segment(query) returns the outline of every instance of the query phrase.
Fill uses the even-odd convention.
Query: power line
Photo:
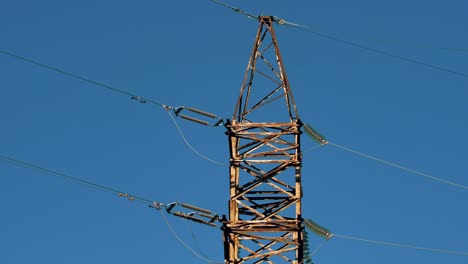
[[[318,248],[314,253],[318,250],[329,240],[334,237],[338,237],[348,239],[378,244],[406,248],[429,251],[441,253],[453,254],[462,255],[467,255],[468,257],[468,252],[464,252],[444,250],[417,246],[400,244],[381,241],[367,239],[356,237],[348,236],[332,233],[327,229],[323,228],[313,221],[309,219],[304,219],[304,223],[306,228],[323,237],[327,239]]]
[[[22,61],[28,62],[46,69],[78,79],[101,87],[124,95],[129,96],[133,99],[145,104],[147,102],[163,107],[167,111],[184,141],[191,150],[198,155],[206,160],[220,165],[229,167],[228,165],[218,162],[207,157],[202,154],[193,147],[188,141],[184,135],[180,127],[174,117],[170,114],[169,110],[175,110],[183,108],[200,111],[200,110],[195,109],[187,107],[172,107],[156,101],[142,97],[132,93],[101,83],[69,72],[55,67],[50,66],[34,60],[12,53],[6,51],[0,50],[0,53],[4,54]],[[222,122],[222,119],[216,116],[218,123]],[[220,124],[214,124],[216,125],[208,124],[211,126],[217,126]],[[202,112],[203,114],[207,114],[206,112]]]
[[[294,26],[301,30],[314,34],[318,36],[336,41],[345,44],[356,47],[362,49],[370,51],[386,56],[405,61],[424,66],[442,71],[465,77],[468,77],[468,74],[467,74],[435,65],[417,60],[399,55],[377,49],[359,44],[351,41],[336,37],[323,33],[312,30],[311,27],[294,24]]]
[[[360,35],[346,33],[338,32],[340,33],[335,32],[331,32],[322,28],[321,27],[320,32],[328,31],[326,34],[328,35],[332,34],[333,35],[339,35],[345,37],[349,37],[355,39],[360,39],[364,41],[377,42],[384,43],[390,45],[396,45],[404,47],[416,48],[429,49],[443,51],[455,52],[463,54],[468,56],[468,49],[463,48],[445,47],[431,45],[427,45],[408,41],[403,41],[393,40],[381,38],[372,37],[368,37]],[[318,28],[314,26],[315,30]]]
[[[46,69],[74,78],[87,82],[120,94],[126,95],[131,97],[131,99],[139,101],[141,103],[151,103],[162,107],[166,110],[173,110],[176,114],[176,115],[189,120],[205,124],[205,125],[214,127],[219,126],[223,124],[223,119],[213,114],[191,107],[184,106],[176,107],[171,106],[128,92],[94,80],[71,73],[62,69],[57,68],[16,54],[2,50],[0,50],[0,54],[1,53],[22,61],[28,62]],[[200,115],[214,119],[216,119],[216,123],[210,123],[193,117],[177,114],[182,110],[186,110]]]
[[[142,102],[149,102],[164,107],[168,113],[175,125],[180,135],[186,144],[193,152],[201,157],[206,160],[216,164],[228,167],[228,165],[214,160],[209,158],[202,154],[193,147],[189,142],[183,133],[180,127],[175,119],[168,110],[169,108],[174,109],[173,107],[168,107],[163,104],[149,99],[143,98],[137,95],[127,92],[93,80],[70,73],[61,69],[50,66],[31,59],[26,58],[6,51],[0,50],[0,53],[13,57],[17,59],[31,63],[47,69],[79,79],[122,94],[130,96],[134,99],[138,100]],[[386,164],[392,166],[435,180],[439,181],[459,187],[464,189],[468,189],[468,187],[463,185],[458,184],[448,181],[423,173],[389,162],[343,147],[336,144],[330,143],[335,146],[351,152]],[[310,28],[289,22],[285,22],[289,25],[292,25],[301,28],[305,30]],[[307,152],[320,147],[324,145],[325,144],[305,150],[303,153]],[[325,37],[329,37],[335,40],[341,41],[340,40],[330,36],[322,35]],[[213,1],[218,3],[220,1]],[[322,33],[312,32],[318,34]],[[347,43],[350,44],[355,44],[353,43]],[[466,74],[461,74],[467,76]]]
[[[314,147],[309,148],[301,152],[304,153],[302,154],[309,152],[320,148],[328,144],[328,142],[326,143],[324,143]]]
[[[366,154],[351,149],[331,142],[327,140],[317,132],[310,126],[306,125],[305,128],[309,127],[308,129],[315,133],[310,132],[306,134],[317,142],[324,142],[318,146],[305,150],[303,153],[316,149],[328,144],[341,149],[360,156],[391,166],[405,171],[437,181],[454,186],[460,188],[464,189],[468,189],[468,186],[456,183],[437,177],[408,168],[388,161]],[[317,140],[317,135],[320,135],[320,140]]]
[[[294,23],[289,22],[279,18],[275,17],[274,21],[280,24],[295,27],[301,30],[315,34],[322,37],[326,38],[349,45],[381,54],[387,56],[406,61],[425,66],[435,69],[466,77],[468,77],[468,74],[463,73],[419,61],[409,58],[383,51],[372,48],[365,46],[346,40],[315,31],[310,28],[310,27]],[[441,182],[465,189],[468,189],[468,187],[460,184],[455,183],[433,176],[410,169],[396,164],[361,153],[339,145],[324,141],[324,143],[317,147],[314,147],[304,151],[303,153],[316,149],[328,143],[332,145],[343,149],[362,156],[375,160],[400,169]],[[238,8],[232,7],[219,1],[210,0],[228,8],[252,18],[248,13]],[[305,128],[307,129],[307,125]]]
[[[179,237],[173,228],[170,224],[167,218],[163,212],[162,213],[161,207],[165,207],[166,205],[138,196],[120,191],[116,189],[92,182],[75,177],[43,167],[39,166],[23,161],[13,158],[2,155],[0,155],[0,159],[2,159],[11,163],[24,167],[37,170],[43,173],[58,177],[89,187],[119,195],[121,197],[125,197],[131,200],[136,200],[142,202],[149,205],[154,208],[158,209],[171,232],[181,244],[182,244],[193,253],[193,254],[209,263],[219,263],[221,264],[225,262],[218,262],[206,259],[198,254],[186,243]]]
[[[126,95],[132,96],[132,99],[140,100],[142,102],[147,101],[161,106],[166,107],[166,106],[160,103],[145,99],[121,90],[119,90],[109,86],[101,84],[97,82],[62,71],[56,68],[54,68],[26,59],[28,62],[65,74],[91,83]],[[49,170],[33,165],[27,164],[30,167],[51,172],[56,176],[66,176],[69,180],[74,181],[80,183],[89,185],[99,189],[107,190],[120,195],[137,199],[145,202],[145,199],[129,195],[107,187],[99,185],[63,174]],[[402,245],[356,238],[341,236],[341,237],[375,243],[412,248],[417,249],[428,250],[447,253],[466,254],[462,252],[446,251],[417,247],[408,246]],[[216,161],[212,160],[201,154],[191,146],[191,145],[185,137],[180,128],[177,122],[168,110],[168,113],[175,124],[180,134],[185,142],[190,148],[193,151],[198,155],[207,160],[211,162],[226,166],[226,165]],[[165,220],[173,234],[180,242],[190,250],[198,257],[201,257],[195,252],[182,240],[177,235],[170,225],[165,215],[161,212]],[[201,258],[207,262],[216,263],[224,263],[211,261]],[[317,249],[320,249],[326,242],[325,242]],[[146,202],[155,203],[149,200],[146,200]],[[24,60],[26,58],[16,57],[20,59]],[[23,162],[19,162],[20,164],[27,165]],[[4,52],[2,52],[10,56],[12,55]],[[406,169],[412,172],[412,170]],[[435,179],[442,180],[437,178]],[[18,161],[12,160],[16,162]],[[467,187],[461,186],[465,188]]]
[[[141,102],[147,102],[161,106],[165,106],[162,103],[149,99],[141,97],[137,95],[111,86],[106,84],[89,79],[61,69],[44,64],[35,60],[30,59],[13,53],[2,50],[0,50],[0,53],[4,54],[19,60],[27,62],[58,73],[93,84],[112,91],[125,95],[129,96],[133,99],[138,100]]]
[[[449,47],[431,46],[412,42],[406,41],[389,40],[389,39],[365,37],[360,37],[361,39],[371,41],[384,43],[390,45],[396,45],[404,47],[423,49],[429,49],[450,52],[456,52],[460,54],[460,53],[464,55],[468,55],[468,49],[458,48]],[[360,38],[357,35],[356,38]]]
[[[370,243],[383,245],[388,246],[404,248],[411,249],[427,251],[439,253],[442,253],[456,255],[461,255],[468,256],[468,252],[453,251],[437,249],[432,248],[422,247],[410,245],[400,244],[381,241],[367,239],[356,237],[334,234],[334,237],[344,238],[345,239],[358,241]]]
[[[337,144],[330,142],[328,142],[328,144],[344,150],[357,155],[388,165],[408,172],[434,180],[460,188],[464,189],[468,189],[468,186],[456,183],[437,177],[408,168],[388,161],[368,155]]]
[[[345,39],[336,37],[331,35],[312,30],[309,26],[293,23],[277,17],[273,17],[275,22],[281,25],[291,26],[303,31],[311,33],[321,37],[329,39],[345,44],[362,49],[370,51],[386,56],[408,62],[424,66],[442,71],[465,77],[468,77],[468,74],[449,69],[424,62],[403,56],[380,50],[370,47],[359,44]],[[228,8],[229,8],[250,18],[259,18],[249,14],[241,9],[232,7],[219,1],[210,0]]]
[[[153,205],[155,202],[146,198],[141,197],[131,194],[112,188],[99,184],[89,181],[74,177],[64,173],[59,172],[43,167],[17,159],[9,157],[0,154],[0,158],[8,162],[13,163],[17,165],[31,169],[37,170],[43,173],[62,178],[66,180],[103,191],[108,192],[119,195],[119,196],[128,198],[130,200],[135,200],[146,203],[146,204]]]
[[[132,200],[137,200],[150,205],[155,205],[154,201],[134,195],[125,193],[116,189],[85,180],[62,173],[13,158],[2,155],[0,155],[0,158],[6,161],[28,168],[38,170],[44,173],[63,178],[67,180],[104,191],[111,192],[111,193],[126,197]],[[468,256],[468,252],[464,252],[444,250],[400,244],[386,242],[361,238],[341,235],[337,234],[333,234],[333,236],[352,240],[397,247],[429,251],[443,253]],[[188,249],[196,256],[209,263],[224,263],[211,260],[200,255],[179,237],[169,222],[167,218],[161,210],[159,210],[171,232],[178,241]],[[326,240],[310,255],[312,256],[325,244]]]
[[[138,100],[141,102],[149,102],[163,107],[167,111],[175,125],[180,135],[188,147],[196,154],[206,160],[213,163],[227,167],[228,165],[214,160],[205,156],[195,149],[189,142],[183,133],[180,127],[174,117],[169,113],[168,109],[174,109],[173,107],[169,107],[164,104],[148,99],[139,96],[107,85],[72,73],[70,73],[61,69],[50,66],[31,59],[20,56],[6,51],[0,50],[0,53],[13,57],[20,60],[25,61],[56,72],[73,77],[74,78],[91,83],[110,90],[116,92],[132,97],[132,99]],[[333,145],[362,156],[387,164],[410,172],[426,177],[459,187],[464,189],[468,189],[468,187],[466,186],[454,183],[423,173],[412,170],[399,165],[395,164],[355,151],[343,147],[335,144]],[[300,25],[288,22],[284,22],[288,25],[292,25],[298,27],[306,27]],[[316,148],[323,146],[323,143],[322,145],[308,149],[303,152],[304,153],[308,152]],[[468,76],[464,74],[462,75]]]

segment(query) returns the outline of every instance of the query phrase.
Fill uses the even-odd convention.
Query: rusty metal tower
[[[275,22],[281,24],[281,20],[270,16],[260,16],[258,29],[254,45],[232,119],[226,122],[230,151],[230,172],[229,185],[230,189],[229,218],[223,220],[225,263],[291,263],[302,264],[304,260],[303,251],[304,235],[301,212],[302,187],[301,182],[301,152],[300,148],[301,124],[278,45],[273,25]]]

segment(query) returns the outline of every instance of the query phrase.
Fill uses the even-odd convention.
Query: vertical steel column
[[[224,233],[225,263],[303,263],[303,233],[301,205],[302,192],[301,179],[301,153],[300,148],[301,124],[297,111],[279,49],[273,27],[274,17],[262,16],[259,20],[260,24],[232,120],[226,123],[230,149],[230,183],[229,219],[225,219],[223,229]]]

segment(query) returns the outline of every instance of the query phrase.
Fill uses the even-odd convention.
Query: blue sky
[[[232,115],[257,28],[257,23],[207,0],[175,1],[25,1],[4,1],[0,13],[1,49],[173,106],[192,106],[228,118]],[[228,169],[199,158],[186,146],[166,112],[152,104],[140,104],[126,96],[0,54],[0,139],[0,154],[19,159],[160,202],[186,202],[223,214],[227,213],[228,187]],[[301,118],[316,128],[332,142],[464,185],[468,185],[468,103],[467,77],[412,63],[341,43],[289,27],[277,26],[278,40]],[[159,213],[142,204],[31,170],[0,160],[0,263],[206,263],[190,252],[175,239]],[[466,190],[438,182],[360,157],[332,146],[326,146],[303,155],[304,215],[338,234],[453,251],[468,251],[468,215]],[[274,15],[310,27],[314,30],[369,47],[468,75],[467,1],[335,1],[225,1],[229,4],[243,8],[254,14]],[[315,263],[467,263],[467,257],[388,247],[333,237],[314,257]],[[216,261],[223,260],[221,231],[168,216],[172,227],[186,243]],[[207,128],[194,123],[178,120],[189,141],[201,153],[225,164],[228,160],[228,144],[223,127]],[[315,142],[303,137],[303,150],[316,146]],[[321,241],[314,237],[311,250]]]

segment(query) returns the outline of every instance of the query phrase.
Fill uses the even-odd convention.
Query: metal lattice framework
[[[301,154],[300,147],[301,125],[281,56],[273,27],[274,17],[264,16],[258,18],[260,23],[234,114],[232,119],[226,123],[230,147],[230,185],[229,218],[223,221],[225,258],[225,263],[303,263],[303,243],[304,237],[301,213],[301,199],[302,195],[301,178]]]

